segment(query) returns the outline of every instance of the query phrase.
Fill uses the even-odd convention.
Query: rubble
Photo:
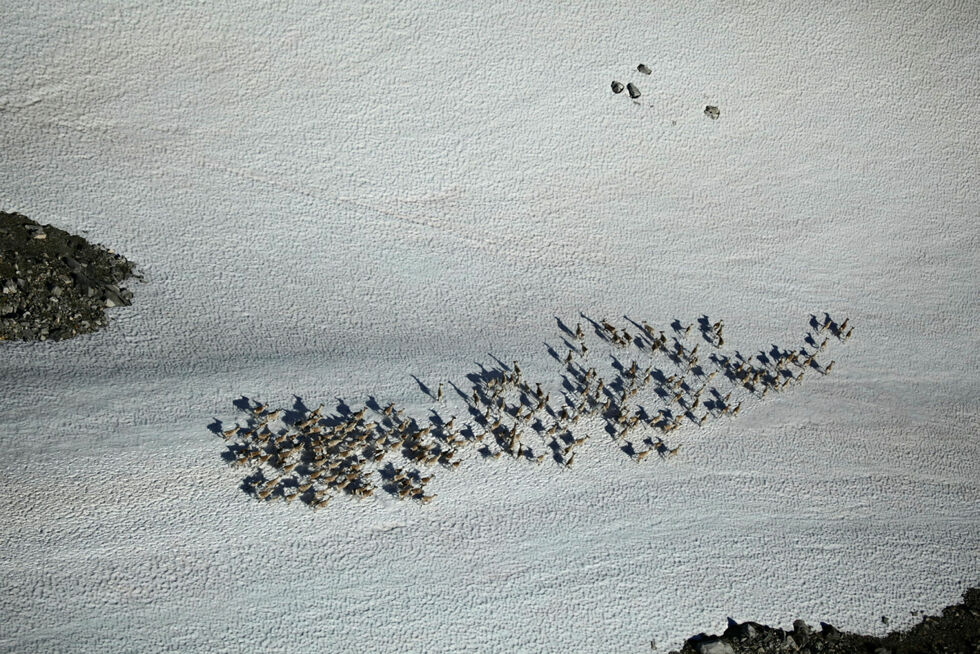
[[[0,212],[0,340],[61,340],[100,329],[106,325],[105,308],[131,305],[133,293],[121,284],[130,277],[139,277],[130,261],[102,247],[91,244],[85,239],[49,225],[41,225],[21,214]]]
[[[802,620],[793,621],[793,630],[787,631],[753,622],[739,623],[730,619],[728,628],[720,636],[701,634],[688,639],[680,650],[669,654],[705,654],[714,652],[732,654],[781,654],[785,653],[822,654],[907,654],[923,652],[940,652],[948,654],[974,654],[980,651],[980,588],[971,588],[964,593],[962,603],[945,608],[940,616],[925,616],[920,623],[903,632],[894,631],[883,637],[842,632],[830,624],[822,622],[820,631],[815,630]]]

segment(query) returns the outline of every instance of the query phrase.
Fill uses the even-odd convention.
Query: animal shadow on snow
[[[574,439],[569,414],[577,410],[599,419],[600,427],[626,456],[640,461],[651,448],[638,452],[640,442],[650,445],[664,459],[675,455],[680,446],[669,448],[659,435],[655,440],[641,432],[625,438],[634,427],[668,434],[681,425],[681,416],[700,427],[706,420],[737,415],[743,399],[759,398],[762,385],[779,393],[778,377],[795,378],[789,360],[799,369],[798,360],[823,351],[809,332],[804,347],[787,351],[776,346],[747,358],[738,351],[721,351],[720,325],[703,315],[687,326],[674,318],[672,345],[652,334],[654,327],[624,316],[635,333],[629,334],[620,326],[579,313],[603,342],[617,348],[602,355],[602,347],[588,355],[571,328],[556,316],[563,353],[545,341],[548,357],[560,363],[561,405],[552,407],[542,384],[523,379],[514,366],[489,353],[490,368],[477,361],[477,370],[466,374],[469,390],[445,381],[463,401],[461,407],[451,395],[443,398],[446,407],[431,407],[426,417],[399,416],[371,394],[364,407],[380,415],[373,421],[337,397],[335,410],[321,414],[323,403],[314,410],[299,395],[292,395],[292,406],[271,412],[263,403],[243,395],[232,402],[247,418],[235,420],[231,428],[217,417],[206,429],[228,440],[222,459],[231,464],[262,465],[243,480],[241,489],[254,496],[261,485],[270,481],[263,470],[291,461],[287,475],[296,470],[296,477],[284,478],[272,494],[265,490],[257,495],[313,503],[313,491],[295,492],[298,485],[309,490],[311,482],[298,482],[321,465],[313,454],[324,428],[354,425],[356,420],[371,421],[371,430],[393,430],[396,423],[405,422],[400,432],[431,434],[434,454],[450,452],[432,472],[447,468],[456,448],[470,444],[482,458],[498,458],[503,450],[515,458],[542,461],[539,453],[549,450],[555,463],[563,465]],[[418,438],[408,437],[395,446],[370,444],[362,451],[356,442],[351,450],[338,449],[338,465],[347,466],[360,457],[380,463],[387,452],[400,452],[403,458],[419,462]],[[402,479],[390,461],[367,469],[380,475],[379,489],[395,494]],[[540,446],[517,448],[507,435],[508,428],[517,430],[516,420],[523,421],[523,432],[551,436]],[[693,325],[716,350],[696,361],[697,349],[688,335]],[[823,321],[810,314],[810,326],[820,330],[837,324],[826,315]],[[434,391],[415,375],[410,375],[424,394],[435,401]],[[367,477],[353,482],[358,492],[370,483]],[[810,367],[828,373],[811,358]],[[279,458],[276,450],[295,448]],[[297,434],[287,431],[306,421]],[[421,474],[401,470],[413,480]],[[500,383],[505,382],[507,396],[501,396]],[[253,442],[240,443],[236,435]],[[605,376],[597,376],[593,363]],[[275,415],[261,423],[262,416]],[[351,485],[342,492],[352,494]]]

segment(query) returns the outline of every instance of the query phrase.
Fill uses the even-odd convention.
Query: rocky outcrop
[[[980,589],[974,588],[965,592],[963,603],[945,608],[940,616],[925,616],[919,624],[904,632],[892,632],[883,638],[843,632],[824,622],[817,630],[802,620],[795,620],[792,630],[788,631],[753,622],[738,623],[732,620],[723,634],[710,636],[703,633],[688,639],[680,651],[670,654],[773,654],[794,653],[817,654],[907,654],[918,653],[977,654],[980,650]]]
[[[90,243],[85,239],[49,225],[41,225],[21,214],[0,212],[0,340],[61,340],[102,328],[106,325],[105,309],[131,304],[132,292],[123,286],[124,281],[135,275],[133,264],[112,251]]]

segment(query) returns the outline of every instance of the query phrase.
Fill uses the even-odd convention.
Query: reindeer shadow
[[[817,343],[819,334],[806,333],[805,347],[784,352],[776,345],[747,359],[739,352],[712,354],[695,363],[696,345],[688,353],[686,336],[696,323],[702,338],[721,348],[720,329],[704,314],[688,327],[673,319],[674,348],[666,346],[667,335],[649,338],[653,328],[623,315],[635,332],[580,314],[601,340],[591,358],[573,360],[560,369],[561,382],[559,403],[552,406],[547,393],[535,391],[533,385],[509,373],[518,369],[489,354],[498,367],[488,368],[478,362],[479,369],[465,376],[474,385],[469,392],[448,381],[466,406],[455,409],[462,420],[449,430],[443,414],[431,407],[427,417],[418,419],[382,405],[372,394],[356,413],[339,397],[335,413],[323,416],[295,394],[291,409],[270,411],[261,403],[243,395],[232,402],[245,416],[245,426],[229,436],[222,459],[245,467],[241,489],[255,497],[258,484],[265,484],[262,496],[312,503],[328,490],[327,498],[343,493],[361,498],[375,488],[396,494],[403,478],[386,454],[403,456],[404,471],[431,464],[437,470],[456,466],[461,459],[455,454],[471,444],[480,457],[497,459],[512,442],[512,433],[524,436],[519,453],[507,452],[508,457],[533,461],[549,450],[556,463],[565,465],[576,455],[565,448],[576,441],[572,428],[583,415],[609,434],[623,453],[639,461],[655,451],[664,459],[673,453],[661,438],[642,440],[651,447],[642,451],[638,438],[625,439],[633,427],[659,429],[663,436],[692,422],[701,425],[704,419],[738,415],[746,389],[758,398],[757,386],[778,392],[779,379],[800,379],[793,374],[803,368],[826,372],[812,356],[822,351]],[[556,315],[563,352],[544,340],[547,356],[558,361],[567,360],[584,342]],[[652,363],[644,369],[637,354],[627,369],[630,354],[622,348],[636,346],[642,351],[647,340],[658,345],[646,354],[667,357],[680,369],[669,376]],[[822,323],[811,313],[811,327],[841,331],[828,314]],[[223,436],[224,422],[216,417],[206,427],[209,432]],[[434,391],[415,375],[410,375],[427,398],[436,399]],[[708,385],[720,371],[733,384]],[[269,486],[269,470],[279,470],[278,486]],[[652,418],[644,405],[652,397],[657,413]],[[582,394],[589,384],[602,392]],[[601,375],[587,365],[586,359],[602,369]],[[324,460],[329,461],[329,472],[323,473]],[[368,409],[382,417],[364,416]],[[321,475],[328,481],[314,483]],[[491,422],[500,423],[490,431]]]
[[[562,332],[566,334],[573,339],[575,338],[575,335],[571,329],[562,321],[560,317],[554,315],[558,327]]]
[[[435,396],[431,389],[416,376],[413,374],[409,376],[411,376],[418,386],[422,393],[428,396],[430,399],[435,400]]]
[[[283,422],[290,424],[300,421],[311,412],[309,408],[301,397],[294,394],[293,397],[293,406],[289,409],[285,410],[282,417]]]
[[[622,317],[636,328],[640,334],[645,334],[646,331],[642,324],[638,323],[627,315],[624,314]]]
[[[448,385],[455,391],[457,395],[468,403],[472,401],[472,396],[468,395],[453,382],[448,380]],[[472,390],[476,391],[475,386]]]
[[[580,312],[580,316],[590,324],[596,336],[598,336],[603,342],[609,342],[609,337],[605,329],[597,322],[585,314]]]
[[[491,359],[498,364],[501,372],[509,372],[512,370],[509,366],[492,354],[487,354]]]

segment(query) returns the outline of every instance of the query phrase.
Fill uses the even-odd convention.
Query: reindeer
[[[246,452],[236,457],[231,463],[232,466],[237,467],[248,465],[253,457],[251,452]]]
[[[277,477],[273,479],[266,482],[262,487],[261,492],[266,492],[264,491],[272,492],[283,478],[281,477]]]

